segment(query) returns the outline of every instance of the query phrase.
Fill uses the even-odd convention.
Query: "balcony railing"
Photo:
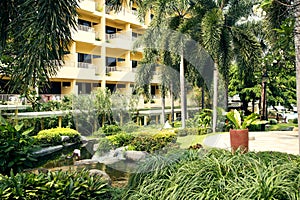
[[[126,40],[130,40],[130,37],[129,36],[122,33],[116,33],[112,34],[106,34],[106,40],[117,39],[115,38]]]
[[[106,73],[116,71],[116,66],[107,66],[106,69]]]
[[[87,26],[79,24],[78,25],[78,30],[89,32],[94,32],[94,28]]]
[[[77,64],[78,68],[93,69],[95,68],[93,64],[89,63],[82,62],[78,62],[78,66]]]

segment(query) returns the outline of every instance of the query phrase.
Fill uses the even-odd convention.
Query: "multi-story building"
[[[150,12],[141,23],[137,16],[137,7],[133,4],[124,5],[120,12],[115,12],[105,5],[105,0],[83,0],[79,2],[78,17],[78,24],[77,31],[73,32],[73,41],[70,45],[69,53],[65,58],[65,63],[56,76],[52,78],[51,94],[89,94],[95,87],[106,87],[113,91],[118,90],[124,93],[131,93],[135,78],[135,74],[138,63],[142,58],[142,48],[138,48],[133,51],[133,43],[145,30],[151,19]],[[151,94],[155,97],[159,96],[156,77],[153,78],[151,90]]]

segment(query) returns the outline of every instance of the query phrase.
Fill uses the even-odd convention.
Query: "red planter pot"
[[[230,141],[232,152],[234,152],[239,148],[244,153],[248,152],[249,146],[249,139],[248,137],[249,133],[248,129],[238,130],[234,129],[230,129]]]

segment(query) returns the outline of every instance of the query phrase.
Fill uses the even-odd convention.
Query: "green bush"
[[[165,131],[160,131],[156,133],[139,132],[130,134],[128,133],[119,133],[115,135],[105,137],[110,143],[112,146],[116,148],[124,146],[129,146],[129,149],[132,150],[142,151],[153,152],[157,150],[161,149],[166,146],[170,143],[175,143],[176,141],[176,133],[169,131],[163,130]],[[102,144],[98,146],[106,146],[107,141],[103,141],[104,145]],[[101,151],[102,147],[98,150]]]
[[[105,137],[116,147],[118,147],[125,146],[131,143],[134,138],[135,137],[131,134],[125,133],[118,133],[118,134]]]
[[[73,129],[69,128],[51,128],[53,129],[48,129],[40,131],[35,137],[34,135],[35,141],[36,139],[36,144],[43,145],[51,146],[52,145],[57,145],[62,144],[61,137],[62,136],[68,136],[69,138],[69,142],[77,143],[80,142],[80,133]]]
[[[298,124],[298,118],[294,118],[292,121],[292,123],[297,124]]]
[[[25,168],[33,167],[32,162],[35,161],[31,153],[32,153],[34,147],[33,144],[33,138],[28,135],[34,128],[28,129],[23,131],[23,126],[21,125],[13,126],[5,121],[0,115],[0,169],[0,173],[4,174],[8,174],[12,169],[14,172],[18,172]]]
[[[72,199],[105,199],[109,200],[112,199],[119,199],[120,192],[114,189],[98,176],[90,176],[88,170],[83,170],[81,171],[69,171],[65,172],[59,171],[53,172],[36,174],[30,173],[20,173],[15,175],[13,174],[9,177],[0,175],[0,198],[4,200],[7,199],[55,199],[59,200]]]
[[[105,125],[101,128],[103,132],[106,136],[113,135],[121,131],[121,128],[117,125]]]
[[[129,180],[127,193],[123,197],[123,199],[133,200],[138,199],[230,199],[234,200],[241,199],[299,199],[300,193],[300,157],[283,153],[269,152],[251,152],[244,154],[237,153],[233,154],[229,151],[216,149],[210,150],[189,150],[171,153],[164,156],[159,155],[148,158],[142,164],[139,169],[139,173],[132,174]]]
[[[127,133],[131,133],[139,130],[137,129],[140,129],[140,126],[133,122],[130,122],[128,123],[123,126],[122,127],[122,131],[126,132]]]

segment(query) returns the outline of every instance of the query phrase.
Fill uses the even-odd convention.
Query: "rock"
[[[139,151],[126,151],[125,153],[125,157],[127,160],[134,161],[138,161],[145,158],[146,157],[148,153],[147,152]]]
[[[58,146],[47,147],[37,151],[33,152],[33,155],[40,157],[41,156],[47,155],[60,150],[63,149],[63,145],[56,145]]]
[[[95,164],[99,162],[97,160],[89,159],[82,159],[84,160],[75,161],[74,165],[76,166],[81,165]]]
[[[294,127],[293,130],[294,131],[298,131],[299,130],[298,127]]]
[[[84,136],[80,136],[82,137],[80,139],[81,143],[85,144],[88,143],[88,139]]]
[[[61,140],[62,142],[66,142],[70,140],[70,137],[68,136],[61,136]]]
[[[99,147],[99,143],[95,144],[93,146],[93,151],[96,152]]]
[[[99,176],[104,179],[104,180],[108,182],[109,185],[111,185],[112,181],[108,174],[106,172],[96,169],[93,169],[89,170],[89,175],[92,176]]]

